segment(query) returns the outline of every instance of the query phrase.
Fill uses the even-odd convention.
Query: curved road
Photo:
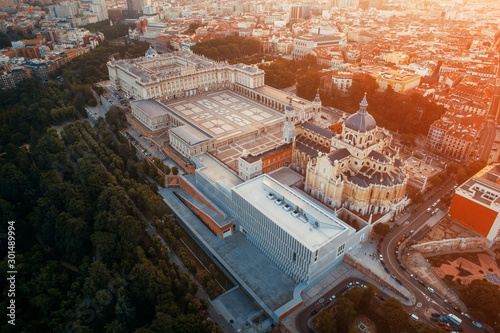
[[[409,272],[400,263],[399,259],[404,241],[398,245],[404,235],[407,242],[411,237],[410,231],[414,229],[414,234],[418,233],[418,229],[428,220],[431,215],[427,212],[427,208],[431,207],[433,203],[444,196],[456,183],[451,180],[446,183],[424,203],[415,208],[410,217],[405,221],[398,221],[399,226],[388,235],[383,242],[382,249],[382,253],[385,265],[397,278],[415,297],[415,303],[410,306],[406,306],[409,312],[415,313],[420,316],[420,320],[425,321],[434,326],[437,324],[427,319],[430,314],[425,312],[425,309],[431,307],[443,314],[453,313],[462,319],[461,328],[468,332],[482,332],[481,330],[472,325],[471,321],[453,309],[453,305],[439,295],[428,290],[426,285],[410,277]],[[307,333],[311,332],[308,326],[308,319],[322,309],[332,295],[335,295],[346,287],[349,282],[356,281],[367,284],[360,279],[350,278],[341,281],[329,291],[324,294],[323,298],[307,307],[298,314],[295,320],[295,325],[299,332],[303,333]],[[394,253],[397,246],[398,248],[398,254]]]

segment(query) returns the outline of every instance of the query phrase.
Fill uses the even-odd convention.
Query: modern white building
[[[369,228],[363,228],[358,232],[339,218],[336,213],[323,207],[307,196],[291,188],[264,174],[232,188],[232,199],[235,213],[238,217],[237,228],[241,232],[280,269],[298,282],[305,282],[313,280],[329,270],[341,261],[344,253],[364,239]]]
[[[298,37],[294,39],[294,46],[292,54],[293,57],[301,58],[313,52],[314,48],[325,47],[336,47],[341,48],[347,44],[347,39],[345,33],[339,33],[341,32],[331,35],[309,34],[304,35]]]

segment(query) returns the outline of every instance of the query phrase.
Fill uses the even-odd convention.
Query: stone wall
[[[439,240],[413,245],[412,248],[417,251],[421,253],[439,252],[454,251],[464,252],[478,250],[484,250],[488,249],[488,240],[484,238],[476,237],[471,237],[467,238],[460,238]]]
[[[407,297],[405,296],[398,290],[391,285],[389,284],[368,268],[364,266],[363,265],[348,254],[344,254],[344,261],[356,269],[360,272],[372,279],[385,288],[389,289],[390,290],[399,296],[405,299],[407,299]]]

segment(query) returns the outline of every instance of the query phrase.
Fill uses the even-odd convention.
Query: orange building
[[[284,144],[275,148],[257,155],[245,154],[238,159],[238,173],[240,177],[246,181],[264,173],[269,173],[282,167],[287,166],[292,162],[292,152],[293,150],[291,142],[287,144]]]
[[[489,240],[491,245],[498,239],[500,227],[500,164],[488,165],[459,187],[456,190],[451,204],[449,213],[453,220],[474,231],[480,234]]]
[[[214,204],[183,177],[180,177],[180,187],[183,191],[176,192],[176,197],[184,203],[198,218],[212,233],[222,239],[231,236],[233,233],[233,227],[232,218],[217,208]]]

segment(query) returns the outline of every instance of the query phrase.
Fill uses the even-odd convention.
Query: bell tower
[[[312,100],[313,112],[312,118],[316,120],[319,116],[321,111],[322,104],[319,93],[319,89],[318,88],[317,93],[313,101]]]
[[[283,140],[285,143],[289,143],[294,141],[295,137],[295,131],[296,113],[293,106],[292,105],[292,101],[290,97],[290,101],[289,103],[285,109],[285,121],[283,127]]]

